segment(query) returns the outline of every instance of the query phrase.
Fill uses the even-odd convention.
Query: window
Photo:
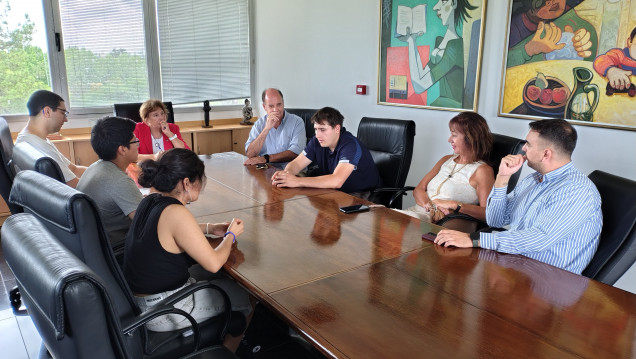
[[[157,5],[161,78],[163,97],[177,103],[198,102],[207,99],[225,99],[250,97],[250,86],[249,17],[247,0],[209,0],[204,2],[193,0],[158,0]]]
[[[196,103],[206,100],[227,104],[227,100],[236,99],[242,105],[243,99],[250,96],[250,80],[249,0],[181,0],[0,0],[0,6],[4,11],[0,15],[0,114],[25,114],[27,97],[37,89],[51,89],[66,98],[72,113],[110,113],[113,103],[140,102],[150,97],[163,99],[177,104]],[[60,39],[62,49],[56,47],[56,36]],[[48,34],[44,32],[45,28],[55,29]],[[13,19],[24,19],[20,23]]]
[[[0,114],[27,113],[26,102],[31,93],[39,89],[51,89],[51,76],[49,63],[46,50],[46,37],[41,0],[0,0]]]
[[[113,1],[91,0],[60,0],[60,14],[68,88],[68,100],[71,108],[110,106],[115,103],[142,102],[149,98],[149,87],[144,34],[144,26],[141,0],[123,0]]]

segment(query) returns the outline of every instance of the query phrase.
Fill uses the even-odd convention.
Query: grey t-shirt
[[[109,161],[98,160],[94,163],[83,173],[77,186],[78,190],[86,194],[95,201],[100,211],[101,218],[110,240],[112,246],[116,247],[124,243],[131,221],[128,215],[132,212],[136,210],[139,203],[143,198],[134,181],[113,163]]]

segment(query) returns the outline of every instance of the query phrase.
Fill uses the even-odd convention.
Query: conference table
[[[236,217],[245,220],[245,229],[224,268],[235,279],[327,357],[340,358],[623,358],[636,357],[636,295],[522,256],[505,254],[483,249],[441,247],[421,238],[422,233],[437,232],[440,228],[384,207],[354,214],[340,213],[339,207],[370,202],[332,189],[274,188],[269,179],[278,168],[257,169],[253,166],[243,166],[244,156],[233,152],[201,156],[206,166],[207,184],[199,199],[188,207],[201,222],[221,222]]]

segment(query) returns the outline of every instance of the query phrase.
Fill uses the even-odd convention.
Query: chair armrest
[[[446,216],[436,223],[437,225],[442,226],[447,222],[451,220],[458,219],[464,220],[477,223],[477,233],[481,228],[488,227],[487,223],[484,221],[468,215],[460,213],[451,213]]]
[[[198,282],[188,286],[160,301],[158,304],[173,305],[190,295],[199,290],[210,288],[219,291],[223,298],[225,310],[223,314],[224,320],[223,328],[220,334],[220,340],[222,341],[226,334],[230,324],[231,318],[231,303],[229,297],[225,291],[215,284],[204,281],[202,282]]]
[[[195,292],[199,290],[210,288],[218,290],[223,298],[225,310],[223,314],[223,323],[218,342],[222,342],[229,328],[231,317],[231,305],[229,297],[225,291],[213,283],[207,282],[199,282],[188,286],[176,292],[159,302],[150,309],[139,316],[126,323],[125,327],[131,331],[146,323],[150,320],[163,315],[170,314],[180,314],[186,317],[192,323],[192,328],[184,328],[184,332],[192,330],[195,346],[195,351],[199,349],[200,345],[200,331],[198,323],[187,313],[179,309],[174,308],[174,304],[184,299]],[[149,353],[153,352],[163,345],[163,341],[150,348],[146,348]]]
[[[412,191],[416,187],[409,186],[405,186],[400,188],[388,187],[383,187],[377,188],[372,191],[372,193],[391,192],[395,192],[390,199],[387,207],[392,208],[393,208],[393,203],[399,196],[404,195],[405,195],[407,191]]]
[[[175,314],[184,316],[192,325],[191,329],[193,333],[195,346],[194,351],[198,351],[200,344],[200,333],[197,322],[195,320],[191,315],[180,309],[175,308],[169,304],[164,305],[160,303],[154,306],[149,310],[132,319],[127,319],[122,321],[123,333],[128,335],[155,318],[168,314]]]

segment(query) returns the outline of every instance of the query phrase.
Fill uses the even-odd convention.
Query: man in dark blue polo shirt
[[[316,135],[311,139],[302,153],[286,166],[284,170],[276,172],[272,177],[272,185],[279,187],[306,187],[339,189],[348,193],[369,191],[382,185],[380,177],[374,162],[368,150],[349,132],[343,126],[344,117],[335,108],[325,107],[317,112],[312,118]],[[318,164],[318,177],[297,177],[296,175],[312,162]]]

